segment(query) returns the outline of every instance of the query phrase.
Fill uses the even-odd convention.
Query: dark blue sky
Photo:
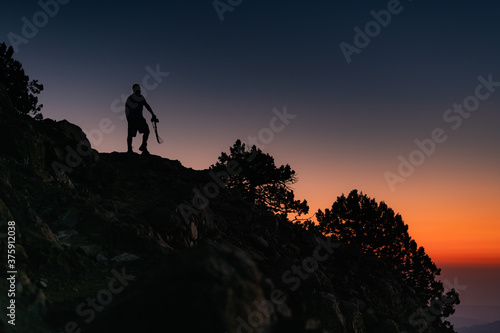
[[[500,91],[494,92],[454,131],[443,119],[446,110],[474,94],[481,76],[500,82],[500,3],[496,1],[456,1],[402,0],[390,22],[348,63],[339,46],[342,42],[354,44],[355,26],[364,30],[367,23],[374,20],[371,11],[387,10],[390,1],[280,1],[244,0],[220,19],[211,0],[177,1],[109,1],[95,2],[71,0],[38,28],[38,33],[19,46],[15,57],[21,61],[28,75],[44,84],[45,88],[40,98],[45,116],[56,120],[67,119],[89,132],[97,130],[102,119],[110,119],[114,130],[90,138],[98,151],[126,151],[126,122],[121,119],[121,97],[130,94],[132,83],[142,83],[151,68],[170,73],[145,96],[160,119],[160,134],[166,142],[162,146],[150,141],[150,151],[197,169],[206,168],[237,139],[257,135],[270,126],[274,108],[296,115],[284,129],[259,146],[283,164],[288,163],[298,172],[297,197],[308,199],[312,212],[329,207],[338,195],[356,188],[394,208],[410,226],[410,233],[439,262],[500,262],[499,232],[500,166]],[[37,1],[3,0],[1,4],[0,37],[9,44],[13,34],[23,36],[24,16],[31,23],[35,17],[43,20],[42,8]],[[443,128],[448,138],[404,181],[391,188],[385,176],[387,171],[397,173],[400,156],[407,159],[417,148],[414,141],[428,139],[435,128]]]
[[[244,1],[231,12],[226,12],[224,22],[220,21],[211,1],[170,2],[144,1],[140,3],[103,2],[98,5],[74,0],[60,6],[59,13],[49,21],[29,43],[20,45],[18,57],[32,75],[45,83],[47,101],[57,89],[59,100],[62,92],[70,101],[82,95],[90,102],[104,100],[117,89],[129,91],[130,83],[144,75],[144,67],[158,65],[173,76],[168,80],[172,86],[161,90],[162,95],[171,94],[170,99],[194,99],[206,101],[234,101],[241,104],[265,100],[278,105],[303,101],[324,105],[358,105],[364,108],[360,115],[377,122],[410,105],[426,107],[447,102],[467,93],[476,76],[497,70],[500,51],[498,40],[500,8],[494,1],[401,1],[402,13],[393,16],[389,25],[381,31],[359,55],[354,54],[352,63],[348,66],[338,44],[342,42],[353,43],[355,25],[361,27],[373,19],[369,11],[386,9],[388,1],[323,1],[315,3],[300,1],[269,4],[263,1]],[[2,34],[21,32],[21,16],[29,18],[42,8],[34,1],[4,1],[7,5],[6,20],[2,19]],[[368,109],[381,102],[394,106],[381,115]],[[161,100],[156,108],[169,108],[168,100]],[[221,115],[239,110],[221,110]],[[70,111],[57,110],[67,116]]]

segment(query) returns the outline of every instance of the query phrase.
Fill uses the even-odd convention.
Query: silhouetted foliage
[[[38,105],[38,97],[34,95],[38,95],[43,89],[43,85],[39,84],[37,80],[29,80],[29,77],[25,73],[20,62],[16,60],[12,57],[14,52],[12,47],[7,47],[5,43],[0,43],[0,88],[3,94],[7,95],[14,109],[21,114],[32,114],[36,120],[44,118],[40,112],[43,105]]]
[[[441,317],[446,317],[454,312],[453,306],[459,303],[458,294],[453,290],[444,296],[444,288],[442,283],[435,278],[440,274],[440,270],[426,253],[423,247],[418,247],[415,241],[408,235],[408,227],[403,221],[401,216],[397,214],[383,202],[379,203],[354,189],[347,197],[343,195],[337,198],[331,209],[319,210],[316,214],[318,224],[317,228],[323,233],[331,236],[346,244],[355,244],[361,247],[365,253],[373,253],[385,261],[393,272],[415,291],[426,304],[437,299],[445,299],[450,301],[442,309]]]
[[[306,200],[301,201],[295,199],[294,193],[290,186],[298,180],[295,172],[289,165],[276,167],[273,156],[264,153],[254,145],[248,151],[245,144],[239,140],[231,147],[229,154],[222,152],[216,164],[211,166],[211,169],[215,171],[225,171],[228,177],[225,180],[228,188],[237,189],[244,199],[258,206],[266,207],[274,212],[285,216],[289,213],[307,214],[309,210]]]

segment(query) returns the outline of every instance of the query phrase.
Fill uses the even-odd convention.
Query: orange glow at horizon
[[[373,195],[373,190],[369,191],[357,188],[362,192],[378,202],[385,201],[387,205],[402,216],[403,220],[409,227],[409,234],[417,242],[418,246],[423,246],[430,257],[438,266],[445,264],[461,264],[472,265],[476,264],[495,265],[500,265],[500,236],[499,209],[494,204],[494,189],[490,189],[491,193],[483,193],[482,199],[474,199],[459,192],[453,195],[436,193],[432,195],[413,192],[410,198],[405,199],[405,195],[401,192],[401,196],[390,194],[383,188],[376,192],[384,193],[389,197],[384,199],[384,195]],[[347,195],[350,190],[337,193],[332,197],[330,189],[321,191],[316,187],[315,195],[306,197],[311,209],[309,215],[313,215],[319,209],[331,208],[332,203],[343,193]],[[299,183],[296,187],[296,195],[302,192]],[[299,194],[297,198],[303,198]]]

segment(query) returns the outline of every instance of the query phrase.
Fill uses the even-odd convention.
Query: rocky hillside
[[[0,225],[2,258],[7,258],[9,221],[15,221],[15,297],[5,297],[11,287],[6,259],[1,270],[1,308],[5,309],[15,299],[15,326],[8,323],[14,318],[1,314],[0,332],[246,332],[372,332],[376,333],[433,332],[434,316],[422,314],[422,305],[409,287],[398,283],[380,259],[362,254],[358,248],[344,246],[252,206],[240,199],[238,193],[222,188],[208,170],[199,171],[183,167],[180,162],[161,157],[119,153],[104,154],[88,148],[86,137],[79,127],[64,121],[37,121],[11,114],[4,109],[0,111]]]

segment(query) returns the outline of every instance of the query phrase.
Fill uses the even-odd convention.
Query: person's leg
[[[142,145],[138,148],[145,154],[149,154],[148,150],[147,149],[147,142],[149,135],[149,131],[148,131],[143,134],[143,140]]]
[[[127,143],[127,148],[129,153],[131,153],[133,152],[132,145],[133,138],[137,135],[138,127],[137,121],[129,120],[128,119],[128,124]]]
[[[147,143],[149,135],[150,132],[148,131],[149,132],[145,132],[143,135],[143,137],[142,146],[145,147],[147,146]]]
[[[144,118],[144,120],[141,125],[140,132],[143,133],[143,137],[142,144],[139,148],[139,150],[140,150],[147,154],[148,153],[147,148],[147,142],[149,137],[149,133],[150,133],[149,127]]]
[[[132,148],[132,136],[128,135],[127,138],[127,150],[128,152],[132,152],[133,151]]]

